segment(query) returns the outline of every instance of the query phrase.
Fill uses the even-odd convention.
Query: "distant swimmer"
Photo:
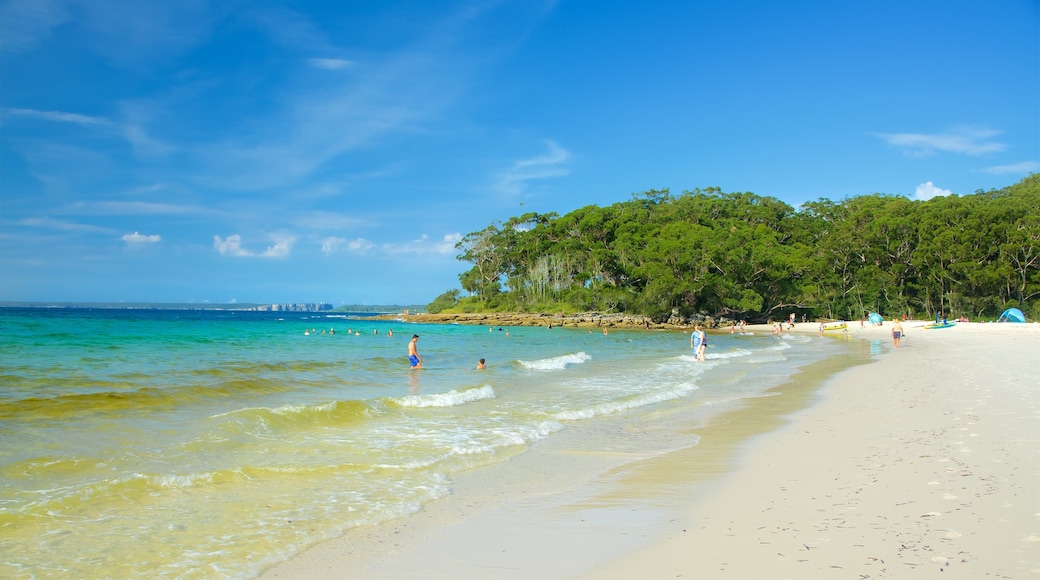
[[[476,369],[477,367],[478,371],[480,369],[484,369],[486,368],[485,363],[485,358],[479,359]]]
[[[414,333],[413,336],[409,343],[408,350],[409,355],[408,356],[411,368],[422,368],[422,360],[417,351],[417,342],[420,336]]]
[[[392,337],[393,335],[393,331],[392,329],[388,329],[388,337]]]

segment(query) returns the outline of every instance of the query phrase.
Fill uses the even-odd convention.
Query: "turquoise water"
[[[509,459],[563,430],[629,414],[648,416],[678,407],[705,408],[757,395],[780,383],[797,368],[844,351],[848,345],[826,337],[710,334],[707,363],[695,362],[686,332],[612,331],[607,335],[582,329],[407,324],[339,314],[0,308],[0,576],[6,578],[107,577],[247,578],[321,540],[340,535],[345,529],[405,517],[450,492],[452,474]],[[406,358],[408,340],[417,332],[425,369],[410,370]],[[486,358],[488,369],[475,370],[478,358]]]

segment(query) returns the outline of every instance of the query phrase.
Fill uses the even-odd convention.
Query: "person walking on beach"
[[[898,318],[893,320],[893,325],[892,334],[895,348],[898,348],[900,345],[901,339],[904,333],[901,323]]]
[[[408,350],[408,356],[411,368],[422,368],[422,360],[417,351],[417,342],[420,336],[414,333],[413,336],[409,343]]]

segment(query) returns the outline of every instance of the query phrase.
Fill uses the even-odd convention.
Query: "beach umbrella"
[[[1023,312],[1016,308],[1009,308],[1003,312],[997,322],[1010,322],[1023,323],[1026,321]]]
[[[875,312],[869,313],[869,322],[872,324],[881,324],[883,321],[883,317],[879,314]]]

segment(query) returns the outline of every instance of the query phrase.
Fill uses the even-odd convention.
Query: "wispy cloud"
[[[293,224],[302,229],[323,232],[339,231],[356,229],[368,225],[368,221],[348,214],[326,211],[310,211],[301,213],[293,219]]]
[[[117,122],[106,118],[62,111],[48,111],[20,108],[5,109],[6,113],[13,116],[58,123],[72,124],[87,128],[95,129],[103,135],[122,137],[140,157],[155,157],[169,154],[174,148],[148,135],[146,128],[147,119],[142,118],[143,107],[125,104],[123,113],[124,119]]]
[[[247,257],[278,258],[288,256],[296,240],[294,236],[282,234],[270,234],[269,238],[275,243],[263,251],[258,253],[242,247],[240,234],[235,234],[223,239],[218,235],[214,235],[214,248],[222,255],[227,255],[237,257]]]
[[[920,200],[927,200],[939,196],[948,196],[953,193],[949,190],[943,189],[936,186],[930,180],[917,186],[915,190],[915,199]]]
[[[60,0],[13,0],[2,3],[3,18],[0,18],[0,45],[5,50],[29,50],[50,36],[53,28],[67,21],[70,17],[70,13]]]
[[[43,111],[31,109],[15,108],[10,108],[5,110],[13,115],[48,121],[64,123],[71,123],[84,126],[107,126],[112,124],[109,120],[99,117],[90,116],[74,113],[58,111]]]
[[[95,225],[72,222],[50,218],[26,218],[11,223],[21,226],[29,227],[81,233],[96,233],[111,234],[115,232],[112,229]]]
[[[976,171],[998,175],[1011,174],[1016,174],[1020,175],[1040,171],[1040,162],[1029,161],[1004,165],[1000,165],[979,169]]]
[[[129,201],[99,201],[95,202],[77,202],[62,210],[65,213],[89,214],[98,215],[193,215],[214,214],[219,213],[214,210],[200,206],[182,205],[148,202]]]
[[[960,127],[946,132],[933,134],[909,133],[878,133],[874,135],[882,139],[888,144],[903,150],[904,154],[914,157],[923,157],[933,155],[939,152],[954,153],[975,156],[979,156],[1002,151],[1006,149],[1006,144],[993,140],[1001,131],[980,127]]]
[[[528,181],[569,175],[570,170],[567,164],[571,156],[570,152],[559,146],[554,140],[546,140],[547,153],[533,157],[519,160],[513,163],[509,168],[498,175],[496,189],[503,194],[513,196],[518,195],[523,192]]]
[[[314,68],[329,70],[338,70],[346,68],[354,64],[352,61],[338,58],[312,58],[307,61],[310,66]]]

